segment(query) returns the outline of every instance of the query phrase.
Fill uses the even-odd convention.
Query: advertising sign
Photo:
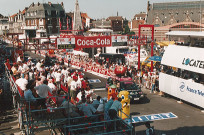
[[[204,85],[202,84],[197,83],[192,81],[191,79],[187,80],[162,73],[160,73],[159,78],[159,85],[160,91],[162,91],[178,98],[201,107],[204,108],[204,103],[203,105],[204,99]]]
[[[166,48],[166,49],[164,54],[162,58],[161,64],[174,67],[183,69],[194,72],[203,74],[204,72],[204,58],[203,51],[204,53],[204,48],[190,47],[186,46],[170,45]]]
[[[127,35],[113,35],[112,38],[112,42],[127,42]]]
[[[178,118],[176,115],[171,112],[166,113],[154,114],[139,116],[132,116],[132,123],[144,122],[151,121],[159,120],[168,119]],[[130,119],[127,119],[126,122],[129,123],[130,123]]]
[[[57,43],[58,49],[74,49],[75,45],[74,46],[75,42],[75,38],[57,38]]]
[[[112,45],[111,36],[100,36],[86,37],[79,36],[75,37],[76,48],[85,48],[100,47],[110,47]]]

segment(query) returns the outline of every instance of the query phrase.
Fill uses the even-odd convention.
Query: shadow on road
[[[204,126],[194,126],[192,127],[182,127],[172,130],[165,130],[167,131],[163,130],[159,130],[155,129],[158,127],[154,127],[156,135],[204,135]],[[146,135],[145,132],[146,131],[136,131],[136,134],[139,135]]]

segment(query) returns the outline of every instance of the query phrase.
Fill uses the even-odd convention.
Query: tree
[[[128,25],[126,25],[125,28],[124,34],[128,34],[130,31],[130,29]]]

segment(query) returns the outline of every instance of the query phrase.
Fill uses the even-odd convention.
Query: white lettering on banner
[[[151,121],[158,120],[169,119],[178,118],[176,115],[171,112],[168,113],[154,114],[139,116],[132,116],[132,123],[142,122]],[[130,123],[130,119],[128,119],[124,120],[128,123]]]
[[[75,44],[79,47],[86,48],[93,47],[97,47],[110,46],[111,44],[111,39],[110,37],[106,37],[102,36],[100,37],[88,37],[90,38],[86,37],[87,38],[83,37],[76,37],[75,40],[76,38],[76,43],[78,44]]]

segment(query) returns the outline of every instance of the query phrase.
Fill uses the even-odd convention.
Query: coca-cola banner
[[[110,47],[112,45],[111,36],[98,36],[88,37],[76,36],[75,39],[75,47],[78,48],[85,48],[100,47]]]

